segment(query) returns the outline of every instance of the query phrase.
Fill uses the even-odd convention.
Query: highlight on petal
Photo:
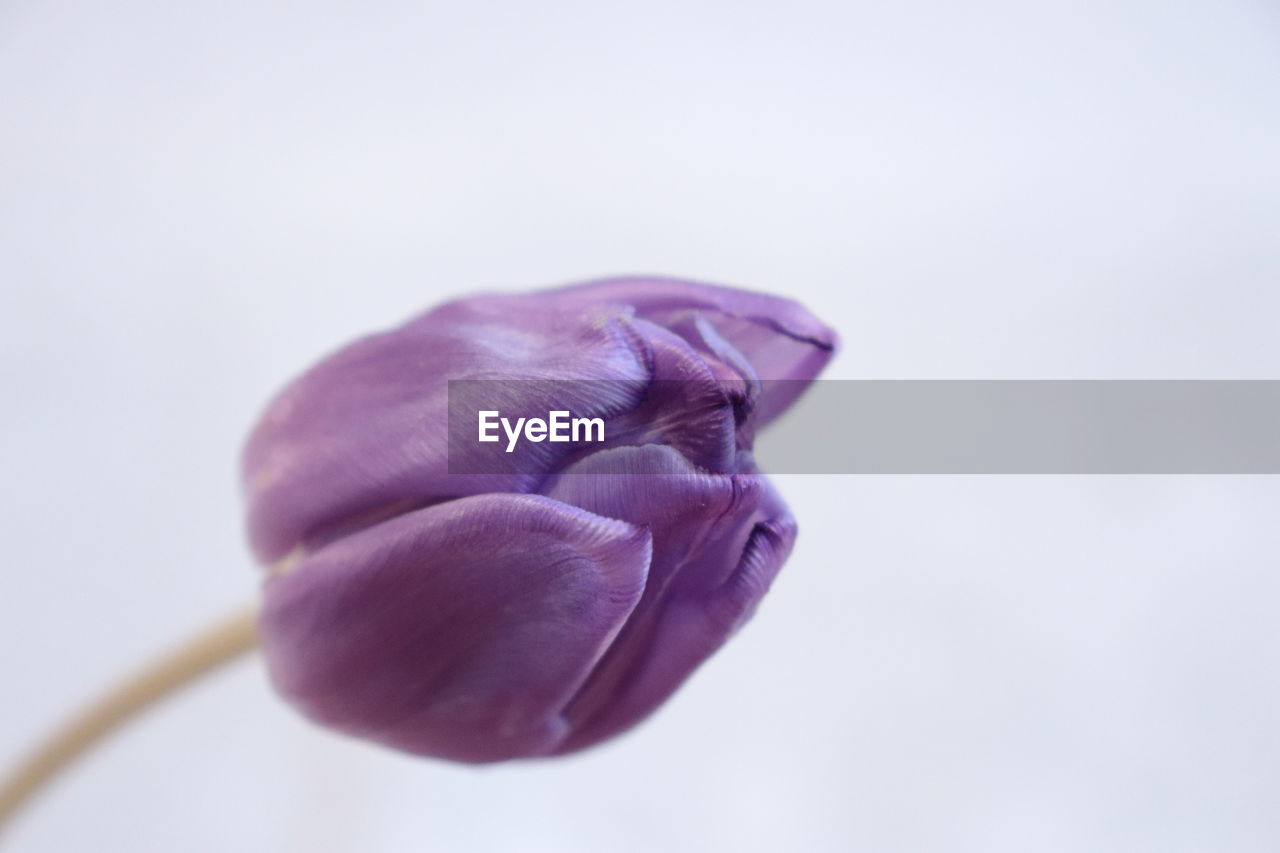
[[[307,556],[286,574],[268,581],[261,623],[262,640],[273,682],[283,695],[316,722],[411,752],[473,763],[553,753],[569,735],[564,710],[619,632],[643,594],[653,548],[649,533],[642,528],[535,495],[494,494],[463,498],[412,512],[344,537]]]

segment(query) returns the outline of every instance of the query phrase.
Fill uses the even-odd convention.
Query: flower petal
[[[562,713],[641,598],[651,555],[650,534],[634,525],[602,517],[541,496],[498,494],[464,498],[407,514],[337,540],[305,558],[287,574],[268,581],[260,629],[271,676],[278,690],[315,721],[410,752],[472,763],[551,753],[569,732]]]
[[[753,614],[789,554],[795,540],[796,526],[792,517],[783,517],[755,522],[734,569],[721,586],[695,595],[683,592],[669,593],[655,611],[645,655],[634,658],[607,704],[588,709],[596,713],[574,724],[572,731],[555,752],[562,754],[586,748],[616,735],[643,719],[661,705],[702,663],[717,651]],[[566,714],[573,720],[580,708],[576,700]],[[588,696],[593,683],[588,683],[581,695]]]
[[[733,386],[719,380],[702,356],[681,337],[662,327],[643,320],[634,320],[632,325],[642,337],[651,378],[638,405],[607,420],[605,447],[656,444],[667,445],[679,451],[697,467],[709,471],[731,473],[738,453],[738,420]],[[603,448],[596,446],[588,449],[597,452]]]
[[[639,316],[650,319],[693,308],[751,321],[786,337],[804,341],[818,349],[832,350],[838,343],[837,334],[794,300],[768,294],[673,278],[653,276],[612,278],[572,285],[546,292],[546,297],[555,298],[567,295],[589,302],[604,302],[632,306]],[[748,348],[738,346],[749,359],[753,356]],[[787,378],[760,373],[763,378]]]
[[[751,614],[789,552],[795,533],[794,520],[768,483],[742,460],[739,465],[751,473],[723,476],[700,473],[672,448],[653,445],[604,451],[578,463],[548,485],[548,495],[591,511],[646,526],[653,534],[654,554],[645,593],[616,641],[565,713],[573,731],[557,751],[566,752],[596,743],[636,723],[663,702]]]
[[[839,343],[838,334],[795,301],[786,298],[703,283],[660,277],[636,277],[599,280],[548,292],[548,298],[569,295],[587,302],[609,302],[633,307],[639,317],[678,331],[695,346],[700,346],[699,338],[689,334],[691,314],[702,318],[750,364],[757,378],[765,380],[755,415],[757,427],[766,424],[790,406],[831,359]]]
[[[591,399],[557,399],[553,408],[573,407],[577,416],[604,416],[635,407],[649,374],[628,311],[580,305],[557,306],[519,297],[479,297],[442,306],[393,331],[367,337],[333,354],[293,382],[274,400],[249,438],[243,457],[243,477],[248,498],[250,542],[263,563],[275,562],[300,546],[307,550],[350,530],[442,500],[470,494],[532,491],[567,448],[563,444],[524,443],[509,473],[449,475],[448,386],[449,379],[497,379],[609,380],[559,384],[578,389]],[[540,383],[512,383],[512,391],[537,397]],[[520,400],[520,408],[546,413],[548,400]],[[455,470],[472,470],[455,459]]]

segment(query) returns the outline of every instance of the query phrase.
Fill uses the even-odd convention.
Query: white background
[[[772,290],[796,296],[843,333],[846,347],[829,376],[851,378],[1280,378],[1280,11],[1268,0],[1030,3],[518,3],[0,2],[0,761],[7,763],[69,709],[167,643],[254,596],[257,576],[242,542],[234,464],[240,440],[270,392],[326,350],[452,295],[482,288],[518,289],[619,272],[663,272]],[[781,483],[802,521],[801,543],[756,620],[643,728],[580,759],[476,769],[402,757],[313,729],[273,697],[255,660],[202,685],[113,740],[24,815],[5,848],[17,851],[984,851],[1274,851],[1280,848],[1280,528],[1277,478],[793,478]]]

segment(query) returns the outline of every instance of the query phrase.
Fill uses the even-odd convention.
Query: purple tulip
[[[243,467],[251,545],[269,569],[259,633],[273,683],[302,712],[319,723],[414,753],[474,763],[563,754],[590,746],[625,730],[653,711],[750,616],[793,546],[796,521],[751,460],[751,434],[784,410],[833,355],[837,336],[798,304],[778,297],[670,279],[633,278],[604,281],[521,295],[484,295],[447,303],[391,331],[361,339],[314,366],[275,398],[248,440]],[[448,384],[450,379],[554,380],[578,391],[576,399],[538,400],[539,382],[512,382],[513,405],[599,415],[615,438],[601,445],[530,444],[517,470],[488,474],[458,473],[460,459],[449,459]]]

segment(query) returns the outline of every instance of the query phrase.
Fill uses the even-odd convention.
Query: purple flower
[[[752,433],[783,411],[832,356],[837,336],[795,302],[762,294],[669,279],[634,278],[603,281],[523,295],[484,295],[447,303],[394,330],[359,340],[313,367],[275,398],[247,442],[243,469],[251,547],[269,570],[259,632],[276,689],[308,716],[325,725],[411,752],[470,762],[562,754],[595,744],[628,728],[653,711],[750,616],[793,546],[796,521],[751,460]],[[601,417],[611,439],[599,445],[529,444],[516,470],[488,474],[458,473],[460,459],[449,457],[448,379],[554,380],[576,399],[544,399],[546,384],[511,382],[512,407]]]

